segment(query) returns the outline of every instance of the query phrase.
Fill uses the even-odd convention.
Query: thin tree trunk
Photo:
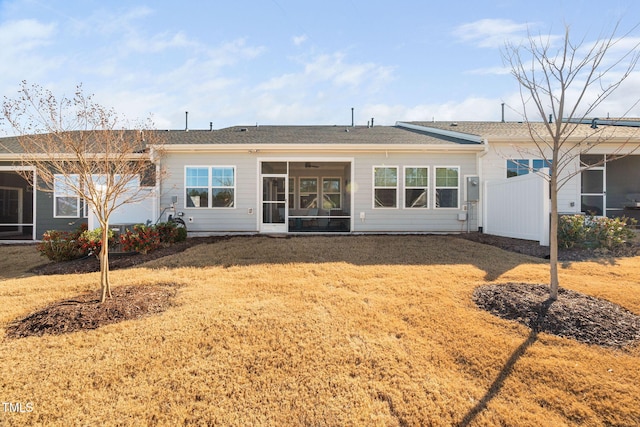
[[[557,196],[558,196],[556,171],[554,169],[550,182],[551,213],[550,224],[550,294],[549,296],[551,300],[557,300],[558,296],[559,281],[558,274],[558,213]]]
[[[109,271],[108,243],[108,224],[102,224],[102,242],[101,249],[99,255],[100,264],[101,280],[101,297],[100,302],[102,303],[106,301],[107,297],[111,298],[112,296],[110,288]]]

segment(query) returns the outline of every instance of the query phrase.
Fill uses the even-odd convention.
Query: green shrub
[[[637,224],[636,220],[632,218],[622,217],[616,218],[600,217],[596,217],[589,215],[564,215],[559,218],[558,231],[558,243],[561,248],[599,248],[614,249],[621,246],[628,240],[634,236],[634,233],[629,226]]]
[[[185,241],[187,237],[187,233],[186,228],[182,227],[178,227],[176,223],[172,222],[164,222],[156,224],[154,227],[157,231],[159,235],[161,243],[167,244],[171,244],[179,242]]]
[[[86,230],[81,234],[77,240],[81,250],[88,254],[92,254],[98,256],[101,250],[102,246],[102,228],[98,228],[93,230]],[[108,230],[108,237],[110,244],[114,243],[114,233],[112,230]]]
[[[78,240],[80,236],[87,228],[86,224],[83,224],[73,231],[63,231],[49,230],[44,233],[41,242],[37,244],[36,249],[44,256],[53,261],[67,261],[83,257],[88,253],[79,246]]]
[[[593,219],[593,224],[591,224],[591,230],[592,238],[596,246],[611,249],[621,246],[629,240],[634,237],[634,233],[628,225],[637,225],[637,220],[632,218],[622,217],[614,218],[600,217]]]
[[[571,248],[583,245],[586,240],[585,215],[563,215],[559,217],[558,230],[558,245],[562,248]]]

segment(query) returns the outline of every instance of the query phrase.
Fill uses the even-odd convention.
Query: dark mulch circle
[[[630,312],[622,307],[611,302],[569,290],[560,288],[557,301],[548,300],[549,287],[545,285],[518,283],[479,286],[473,293],[473,300],[481,308],[501,318],[520,322],[536,332],[544,332],[563,337],[575,339],[579,342],[607,347],[624,347],[640,341],[640,316]]]
[[[108,298],[104,303],[99,303],[100,291],[83,294],[70,299],[53,303],[23,318],[15,320],[7,327],[6,334],[8,338],[18,338],[32,336],[41,336],[45,334],[56,335],[78,331],[96,329],[102,326],[128,320],[137,319],[162,312],[172,305],[177,291],[177,284],[162,284],[158,285],[123,286],[112,289],[112,298]]]

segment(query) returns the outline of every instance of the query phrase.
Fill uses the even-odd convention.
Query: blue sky
[[[43,85],[59,95],[72,95],[78,82],[100,103],[114,108],[131,119],[151,117],[159,129],[180,129],[185,127],[185,111],[189,111],[189,129],[221,128],[234,125],[269,124],[350,124],[353,106],[357,124],[366,124],[373,116],[376,124],[392,124],[398,120],[500,120],[502,101],[507,104],[506,119],[518,121],[521,108],[517,83],[503,66],[500,50],[506,40],[517,42],[529,31],[561,36],[567,23],[573,35],[591,41],[621,18],[623,29],[631,28],[640,18],[640,2],[633,0],[590,1],[540,0],[535,2],[506,0],[472,1],[282,0],[184,1],[0,0],[0,96],[14,97],[22,80]],[[602,108],[599,114],[616,116],[625,113],[631,102],[640,98],[640,78],[634,75]],[[631,115],[640,116],[640,111],[631,111]]]

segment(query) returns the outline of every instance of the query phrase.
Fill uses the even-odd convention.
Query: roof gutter
[[[426,152],[430,151],[443,152],[479,152],[485,149],[483,145],[459,144],[391,144],[387,145],[375,144],[264,144],[257,143],[253,144],[243,143],[245,144],[174,144],[162,146],[162,151],[167,152],[205,152],[209,151],[222,152],[238,152],[247,151],[251,152],[264,151],[280,151],[289,152],[293,150],[302,151],[323,151],[346,152]]]

